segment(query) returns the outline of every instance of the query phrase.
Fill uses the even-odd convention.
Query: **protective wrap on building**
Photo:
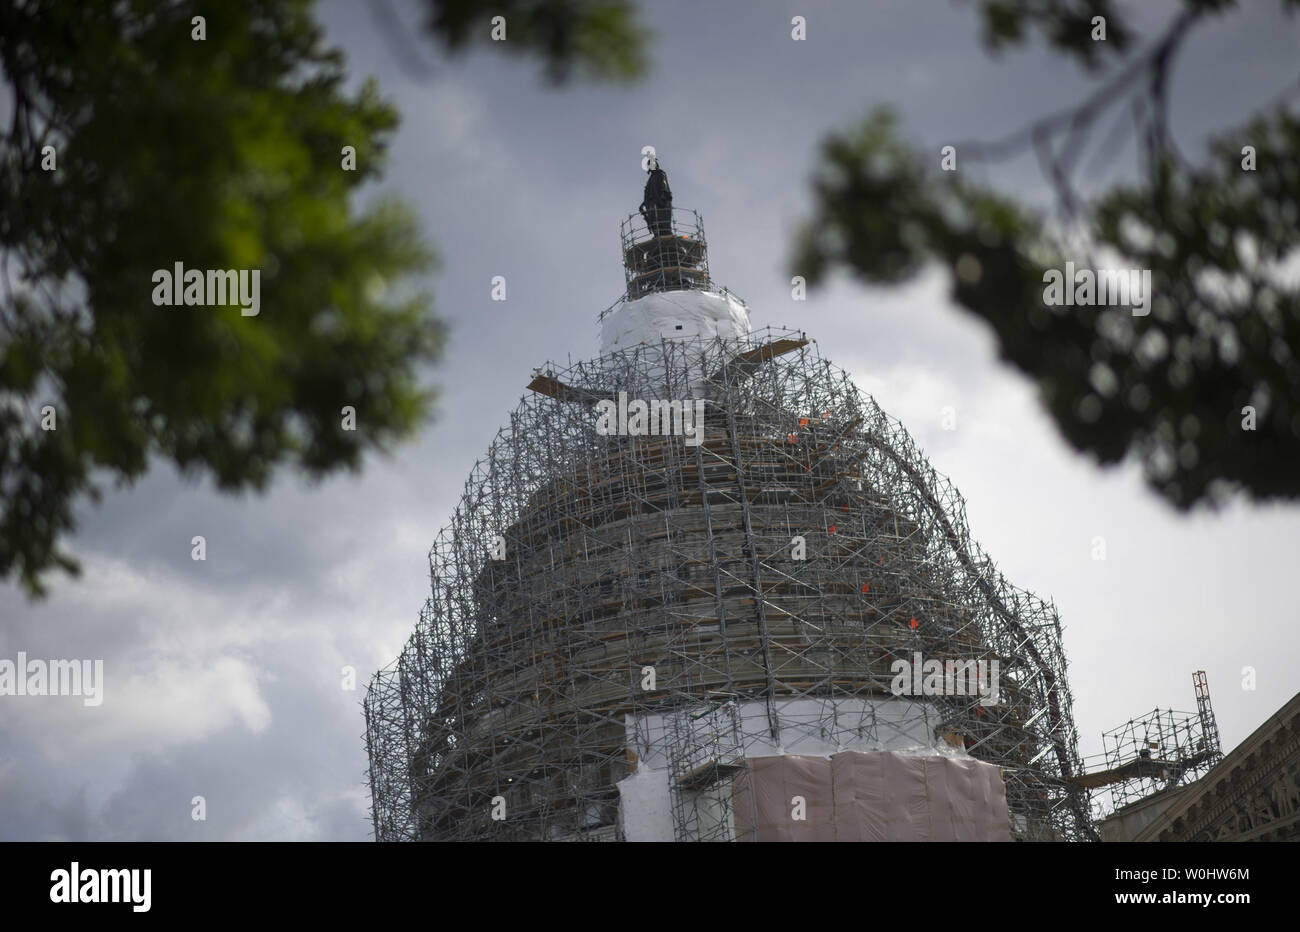
[[[874,752],[847,751],[824,757],[793,755],[753,758],[732,785],[737,839],[752,841],[1011,841],[1010,820],[1003,781],[997,767],[965,755],[906,755],[888,751]]]
[[[608,353],[644,344],[653,346],[665,339],[741,339],[750,333],[749,313],[744,304],[731,295],[715,292],[676,291],[650,294],[635,300],[621,302],[601,323],[601,352]]]

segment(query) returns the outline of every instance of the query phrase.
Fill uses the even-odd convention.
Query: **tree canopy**
[[[78,568],[59,542],[73,527],[76,501],[139,477],[154,459],[174,462],[187,476],[210,476],[221,490],[262,489],[282,465],[316,477],[359,465],[366,450],[388,448],[419,426],[435,400],[421,373],[438,358],[445,332],[419,279],[434,259],[409,213],[390,199],[359,207],[358,188],[380,176],[398,116],[371,81],[349,93],[343,53],[327,45],[310,0],[85,3],[0,0],[0,469],[0,577],[15,577],[35,595],[47,570]],[[512,19],[507,53],[539,57],[553,83],[570,76],[629,79],[643,67],[640,32],[625,5],[597,0],[506,0],[497,7]],[[256,271],[260,297],[255,315],[245,303],[155,304],[157,276],[178,268],[185,270]],[[453,51],[489,34],[478,5],[458,0],[426,3],[432,40]],[[186,298],[218,295],[205,280]]]
[[[1177,508],[1223,501],[1237,493],[1259,500],[1300,498],[1300,300],[1293,274],[1300,244],[1300,120],[1294,106],[1299,84],[1219,134],[1197,158],[1179,151],[1167,124],[1172,62],[1192,31],[1231,14],[1235,0],[1185,0],[1165,32],[1139,50],[1135,31],[1110,3],[1045,0],[981,0],[985,44],[994,52],[1038,38],[1100,74],[1096,90],[1076,106],[1031,124],[1006,139],[952,145],[955,170],[946,171],[938,144],[928,149],[906,142],[896,118],[887,109],[825,139],[814,193],[816,211],[801,233],[792,268],[812,281],[839,267],[873,283],[901,283],[932,262],[948,270],[955,303],[991,324],[1003,357],[1036,382],[1046,408],[1069,443],[1107,465],[1132,457],[1142,463],[1149,485]],[[1102,113],[1129,105],[1142,159],[1136,180],[1112,184],[1086,198],[1078,192],[1078,169]],[[1070,264],[1087,269],[1131,269],[1150,273],[1147,306],[1051,303],[1045,282]],[[994,161],[1034,151],[1056,194],[1052,215],[966,177],[959,166]],[[1289,15],[1300,3],[1280,0]],[[1104,39],[1098,38],[1098,16],[1104,16]]]

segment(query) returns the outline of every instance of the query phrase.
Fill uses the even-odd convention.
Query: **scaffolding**
[[[1016,838],[1060,840],[1095,839],[1080,765],[1058,615],[1052,605],[1009,584],[970,539],[959,494],[928,465],[907,433],[798,332],[768,329],[730,338],[697,335],[640,344],[562,369],[536,370],[527,395],[470,474],[461,502],[429,553],[431,594],[398,661],[375,675],[364,703],[374,828],[378,840],[608,840],[622,838],[619,782],[638,774],[664,774],[675,839],[741,841],[754,815],[733,812],[733,785],[755,755],[926,747],[941,742],[1001,767]],[[633,214],[620,227],[626,293],[606,315],[655,291],[720,291],[710,278],[703,225],[697,212],[678,208],[661,236]],[[896,660],[920,656],[942,662],[1000,664],[999,702],[964,693],[902,698],[894,688]],[[640,432],[597,429],[599,404],[629,397],[658,405],[663,420]],[[686,423],[700,405],[702,424]]]
[[[695,210],[686,208],[656,208],[657,213],[668,215],[667,233],[656,235],[640,215],[632,214],[621,223],[620,232],[626,289],[624,299],[633,300],[651,292],[674,290],[705,290],[711,287],[708,267],[707,246],[701,217]]]
[[[1095,818],[1101,819],[1130,804],[1190,783],[1201,777],[1222,759],[1218,730],[1211,705],[1205,671],[1196,671],[1193,675],[1198,711],[1193,713],[1157,708],[1147,715],[1129,721],[1103,734],[1103,752],[1097,760],[1098,769],[1081,777],[1079,782],[1101,790],[1093,800]]]
[[[373,679],[364,705],[376,839],[610,839],[620,837],[618,783],[648,757],[664,752],[673,773],[678,838],[726,837],[725,788],[744,749],[759,741],[778,749],[803,732],[835,744],[889,739],[888,732],[912,726],[883,714],[897,657],[999,661],[1002,701],[988,706],[975,696],[942,696],[914,702],[925,728],[1002,769],[1016,838],[1071,840],[1094,838],[1088,791],[1072,781],[1081,773],[1059,618],[1053,605],[1009,584],[970,538],[961,497],[923,458],[908,434],[798,332],[768,329],[741,339],[668,339],[536,374],[527,395],[471,472],[459,505],[429,553],[431,593],[402,656]],[[695,446],[680,435],[608,436],[595,430],[594,404],[624,391],[637,398],[704,400],[704,429]]]
[[[666,717],[675,838],[701,841],[736,841],[734,820],[731,816],[730,781],[745,768],[746,744],[739,697],[698,706],[688,705]]]

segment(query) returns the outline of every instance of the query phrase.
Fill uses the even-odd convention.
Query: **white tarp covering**
[[[670,774],[666,771],[643,768],[618,782],[620,797],[620,818],[625,839],[630,842],[670,842],[674,840],[674,828],[670,792]]]
[[[935,735],[942,715],[927,699],[851,697],[836,699],[813,697],[774,701],[774,710],[781,725],[781,744],[773,742],[768,731],[768,707],[762,700],[740,703],[736,708],[737,735],[728,734],[725,714],[699,716],[696,709],[678,717],[678,727],[689,729],[694,735],[683,743],[701,750],[704,757],[760,757],[785,754],[827,756],[841,750],[887,750],[905,753],[949,753],[949,749]],[[694,765],[672,760],[671,742],[667,736],[668,724],[662,714],[625,717],[627,744],[636,751],[645,766],[666,770],[675,764],[682,770]],[[711,742],[719,746],[709,750]]]
[[[601,329],[601,355],[617,350],[628,349],[639,344],[658,344],[663,339],[685,339],[694,337],[736,339],[750,333],[749,315],[745,305],[729,294],[689,290],[651,293],[633,301],[625,301],[604,318]]]

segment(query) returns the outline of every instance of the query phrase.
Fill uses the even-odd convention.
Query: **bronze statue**
[[[643,199],[639,210],[653,236],[657,237],[671,235],[672,195],[668,182],[666,173],[655,159],[650,163],[649,176],[645,186]]]

